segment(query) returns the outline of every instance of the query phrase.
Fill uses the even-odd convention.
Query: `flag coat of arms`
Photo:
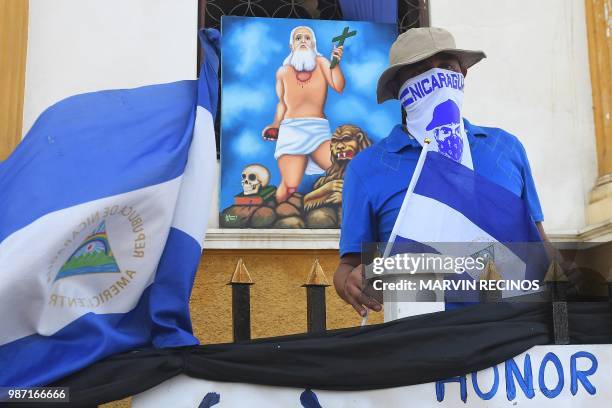
[[[213,187],[217,180],[213,115],[216,109],[217,76],[216,33],[209,31],[205,37],[206,61],[203,65],[199,81],[185,81],[126,90],[109,90],[74,96],[55,104],[43,113],[11,156],[0,164],[0,304],[2,327],[0,334],[0,386],[34,386],[47,384],[109,355],[142,347],[166,347],[198,344],[192,333],[188,303],[202,248]]]

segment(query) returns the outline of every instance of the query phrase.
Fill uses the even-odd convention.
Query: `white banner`
[[[612,403],[612,345],[571,345],[567,346],[538,346],[514,358],[483,371],[431,383],[373,391],[340,392],[205,381],[181,375],[167,381],[133,398],[132,407],[137,408],[166,407],[180,408],[185,407],[296,407],[316,408],[347,407],[401,407],[410,406],[422,408],[433,407],[555,407],[609,407]]]

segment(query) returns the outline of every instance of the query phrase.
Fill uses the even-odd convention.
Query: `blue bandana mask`
[[[407,116],[406,128],[422,145],[425,138],[431,138],[430,150],[436,151],[468,167],[473,168],[471,153],[464,127],[461,113],[463,97],[464,78],[462,74],[447,70],[435,68],[407,80],[399,90],[399,99]]]

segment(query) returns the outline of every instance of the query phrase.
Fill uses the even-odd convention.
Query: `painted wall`
[[[543,0],[539,1],[519,0],[463,0],[459,3],[451,0],[431,0],[431,25],[443,27],[454,33],[459,48],[483,49],[489,57],[469,71],[466,84],[465,114],[473,123],[503,128],[519,137],[527,151],[544,210],[546,230],[552,232],[578,229],[585,226],[585,209],[588,191],[593,187],[596,177],[596,157],[584,2],[573,0]]]
[[[197,0],[30,0],[29,40],[27,58],[24,116],[23,131],[27,132],[40,113],[50,105],[70,95],[104,89],[137,87],[144,85],[196,78],[197,24]]]

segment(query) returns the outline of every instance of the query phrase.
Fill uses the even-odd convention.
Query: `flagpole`
[[[407,190],[390,236],[384,252],[383,259],[388,257],[397,236],[398,230],[406,210],[408,201],[412,195],[421,173],[427,153],[429,150],[431,140],[425,137],[422,151],[421,152]]]
[[[431,141],[429,138],[425,138],[424,141],[423,147],[418,160],[410,182],[405,195],[399,212],[384,252],[383,259],[388,257],[397,236],[397,230],[399,229],[400,221],[403,217],[406,211],[407,203],[412,195],[417,182],[420,176]],[[369,315],[367,307],[366,312],[361,322],[361,326],[365,326],[367,323]]]

